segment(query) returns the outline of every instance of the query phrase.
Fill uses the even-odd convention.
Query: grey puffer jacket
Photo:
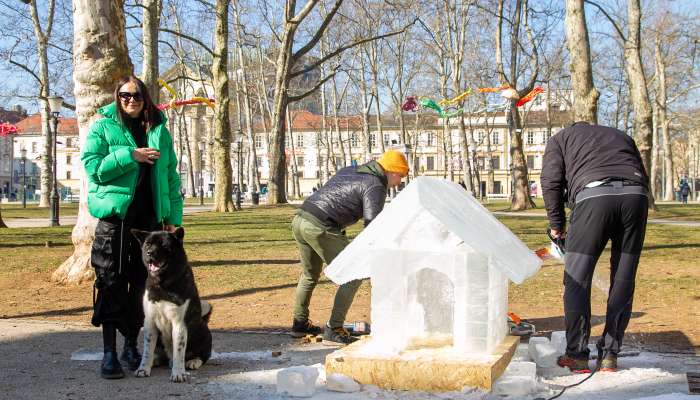
[[[375,160],[370,162],[357,167],[347,167],[340,170],[326,184],[304,201],[300,208],[314,216],[330,228],[335,228],[341,230],[363,218],[366,227],[383,209],[387,192],[388,181],[382,168]]]

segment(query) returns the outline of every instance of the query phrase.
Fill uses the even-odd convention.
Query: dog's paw
[[[186,369],[191,370],[196,370],[200,368],[203,364],[202,360],[199,358],[195,358],[185,362]]]
[[[171,373],[170,380],[172,382],[178,383],[183,382],[187,382],[188,379],[190,374],[183,370],[177,370],[173,369]]]
[[[151,373],[151,371],[145,368],[141,368],[140,366],[134,373],[136,377],[149,377]]]

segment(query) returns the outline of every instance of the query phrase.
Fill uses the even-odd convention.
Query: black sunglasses
[[[132,99],[137,102],[139,102],[143,100],[142,94],[139,92],[132,92],[134,93],[128,92],[120,92],[119,91],[118,96],[122,101],[127,102],[131,100]]]

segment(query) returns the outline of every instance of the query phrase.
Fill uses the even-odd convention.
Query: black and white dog
[[[148,275],[143,303],[145,316],[143,356],[139,367],[135,374],[138,377],[149,377],[153,366],[157,342],[161,341],[172,364],[170,380],[174,382],[185,382],[188,376],[186,369],[196,370],[210,358],[212,346],[212,338],[208,325],[211,309],[208,303],[200,301],[192,270],[188,263],[183,245],[184,229],[179,228],[173,233],[163,231],[149,232],[131,229],[141,245],[143,261],[148,270]]]

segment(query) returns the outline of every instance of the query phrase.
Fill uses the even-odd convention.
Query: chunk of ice
[[[550,343],[548,338],[544,337],[531,337],[528,343],[528,351],[529,355],[532,360],[536,361],[535,354],[535,345],[539,343],[545,344],[544,343],[548,344]]]
[[[495,382],[492,389],[492,393],[496,395],[502,395],[511,396],[516,398],[520,398],[528,395],[535,391],[537,382],[535,378],[523,376],[512,376],[504,375]]]
[[[319,374],[318,369],[314,367],[300,366],[296,366],[280,370],[277,374],[276,388],[277,394],[286,394],[293,397],[310,397],[314,395],[316,389],[315,384]]]
[[[565,353],[567,344],[566,339],[566,335],[565,331],[554,331],[551,335],[551,341],[550,339],[551,344],[555,349],[560,356]]]
[[[533,358],[534,361],[538,366],[546,368],[553,367],[557,365],[556,363],[558,355],[556,350],[548,343],[537,343],[534,347],[535,350]]]
[[[504,372],[504,375],[511,376],[520,376],[529,377],[535,379],[537,372],[537,368],[535,362],[524,362],[512,361],[508,366]]]
[[[356,381],[349,377],[345,375],[337,373],[332,374],[327,376],[326,381],[326,388],[331,391],[351,393],[352,392],[356,392],[360,390],[360,385]]]

